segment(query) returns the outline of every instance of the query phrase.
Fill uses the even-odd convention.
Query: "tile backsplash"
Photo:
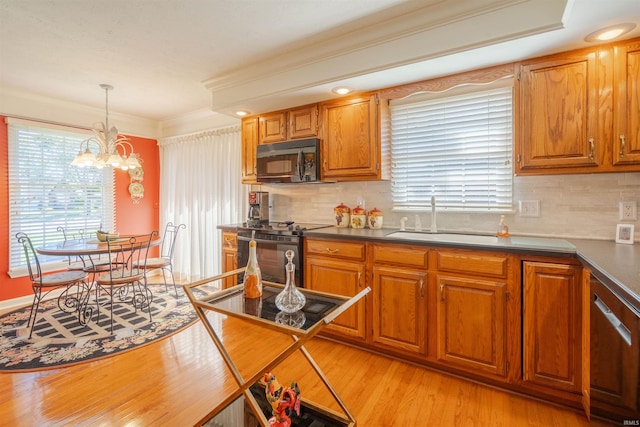
[[[619,201],[634,200],[640,205],[640,173],[611,173],[607,174],[593,174],[514,177],[514,212],[504,216],[511,234],[520,235],[552,236],[566,238],[589,238],[611,240],[615,239],[616,224],[622,223],[635,225],[635,241],[640,242],[640,221],[619,221]],[[428,229],[431,222],[431,212],[392,212],[391,182],[386,181],[318,184],[282,184],[262,185],[261,190],[270,192],[271,220],[291,220],[310,223],[333,223],[333,208],[342,202],[353,209],[359,200],[364,200],[366,210],[377,208],[384,212],[384,228],[399,228],[401,217],[407,217],[407,229],[414,229],[415,214],[419,214],[423,229]],[[440,230],[496,232],[500,217],[500,213],[462,213],[437,210],[437,225]],[[540,200],[540,217],[522,217],[517,212],[518,200]]]

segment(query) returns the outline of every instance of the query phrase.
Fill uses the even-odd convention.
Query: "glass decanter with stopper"
[[[276,296],[275,303],[276,307],[283,312],[288,313],[294,313],[303,308],[306,302],[306,297],[296,288],[295,281],[295,267],[292,260],[295,254],[292,250],[288,250],[285,254],[288,261],[285,267],[286,271],[286,284],[284,289]]]
[[[243,286],[244,291],[243,293],[245,298],[261,298],[262,294],[262,281],[260,268],[257,259],[257,244],[252,234],[252,238],[249,244],[249,256],[246,268],[245,270]]]

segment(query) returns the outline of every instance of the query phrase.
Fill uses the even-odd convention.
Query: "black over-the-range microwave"
[[[316,138],[275,143],[257,145],[257,181],[264,183],[295,183],[318,182],[320,179],[319,169],[320,161],[319,157],[320,149],[320,141]]]

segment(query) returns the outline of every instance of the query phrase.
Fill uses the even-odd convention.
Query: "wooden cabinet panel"
[[[293,139],[315,137],[318,135],[318,116],[319,112],[317,104],[306,107],[293,109],[288,112],[289,118],[289,139]]]
[[[640,164],[640,40],[635,42],[614,47],[614,98],[616,102],[614,109],[613,153],[614,159],[614,165]]]
[[[310,289],[335,294],[347,296],[353,296],[364,288],[365,274],[365,264],[335,259],[329,259],[318,257],[306,256],[304,267],[305,286]],[[332,324],[327,325],[327,329],[341,334],[353,339],[365,341],[365,299],[358,302],[351,308],[336,318]]]
[[[581,291],[581,266],[525,261],[523,267],[523,380],[527,382],[573,392],[581,392],[581,367],[582,357],[580,352],[582,316]]]
[[[322,154],[323,179],[341,181],[373,179],[380,179],[380,146],[377,134],[377,105],[375,96],[360,97],[341,99],[320,104],[322,113],[323,127]]]
[[[507,313],[506,303],[507,291],[506,283],[499,283],[467,278],[438,275],[437,282],[439,301],[437,305],[437,359],[452,365],[502,377],[507,376]]]
[[[401,266],[413,268],[428,269],[428,263],[429,249],[424,247],[401,245],[382,245],[376,244],[372,246],[373,262],[377,264],[386,264],[396,266]]]
[[[257,147],[259,140],[259,121],[258,117],[251,117],[242,119],[241,131],[242,165],[242,183],[255,183],[257,180],[257,168],[256,163],[257,151]]]
[[[466,274],[476,274],[501,278],[506,278],[508,273],[508,260],[507,256],[495,255],[479,252],[460,251],[460,252],[449,251],[437,253],[437,267],[438,271],[454,272]]]
[[[222,232],[222,272],[231,271],[238,268],[237,245],[237,234],[230,232]],[[236,275],[222,279],[222,286],[224,289],[237,285],[237,278]]]
[[[517,156],[516,173],[532,169],[596,166],[601,162],[602,145],[606,142],[598,140],[598,87],[595,51],[559,56],[526,64],[521,67],[518,88],[519,102],[516,123],[519,127],[516,151]]]
[[[261,115],[259,119],[260,123],[260,138],[259,143],[262,144],[285,141],[287,138],[287,129],[286,112],[275,112],[277,113],[272,113]]]
[[[373,333],[372,340],[374,344],[419,354],[426,354],[426,348],[427,272],[423,272],[387,267],[373,266],[373,308],[372,325]]]
[[[306,255],[320,255],[335,258],[348,259],[364,261],[365,257],[366,247],[365,243],[318,239],[317,239],[306,239]]]

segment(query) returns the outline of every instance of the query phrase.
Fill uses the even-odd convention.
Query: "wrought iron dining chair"
[[[165,227],[161,248],[160,256],[146,259],[145,269],[149,271],[154,270],[161,269],[165,288],[169,287],[168,286],[165,274],[165,270],[169,272],[171,276],[171,280],[176,294],[176,298],[178,298],[178,293],[173,272],[173,257],[175,248],[175,244],[179,231],[186,228],[185,224],[174,225],[171,221]]]
[[[95,256],[77,257],[68,256],[67,270],[82,270],[89,273],[94,274],[108,271],[110,268],[111,260],[105,255],[93,255]],[[72,243],[73,241],[84,242],[90,239],[92,233],[85,230],[68,230],[61,226],[57,226],[57,230],[63,234],[65,244],[66,243]]]
[[[145,263],[152,240],[158,236],[158,231],[148,234],[133,236],[126,239],[107,240],[109,259],[113,260],[111,267],[108,272],[98,275],[95,280],[97,286],[96,290],[100,295],[103,291],[109,298],[110,318],[110,330],[113,334],[113,310],[114,298],[118,298],[119,301],[131,303],[135,311],[147,309],[149,314],[149,321],[152,321],[151,305],[153,295],[147,286]],[[98,308],[98,319],[100,318],[99,307]]]
[[[77,311],[79,323],[84,325],[91,316],[93,308],[87,305],[89,297],[89,288],[87,283],[88,273],[82,270],[71,270],[42,275],[41,265],[30,238],[26,233],[18,232],[15,237],[23,247],[25,257],[34,295],[29,319],[27,326],[31,325],[29,339],[31,339],[41,301],[52,291],[56,289],[64,289],[57,302],[58,306],[62,311],[69,312]],[[74,294],[70,292],[74,285],[79,286]]]

